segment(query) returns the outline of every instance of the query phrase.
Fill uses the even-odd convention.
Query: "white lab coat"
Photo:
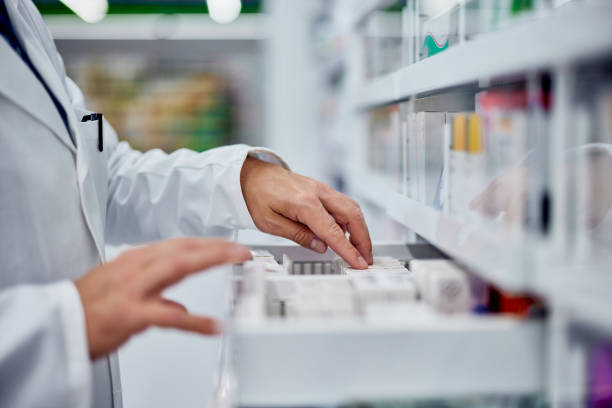
[[[1,36],[0,45],[0,407],[121,407],[118,367],[115,355],[91,363],[88,354],[83,309],[73,281],[103,261],[105,243],[134,243],[184,235],[227,235],[232,229],[255,228],[241,193],[239,176],[244,159],[249,152],[267,160],[284,163],[270,152],[241,145],[220,148],[203,153],[181,150],[169,155],[157,150],[143,153],[132,150],[125,141],[120,143],[109,123],[104,122],[104,152],[98,152],[96,122],[79,122],[86,112],[81,90],[66,76],[64,67],[42,18],[30,0],[5,0],[11,21],[32,62],[66,111],[75,147],[50,98],[38,80]]]

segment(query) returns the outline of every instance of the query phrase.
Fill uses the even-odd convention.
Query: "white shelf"
[[[353,20],[353,24],[357,25],[361,23],[368,15],[377,10],[383,9],[395,3],[395,0],[362,0],[357,3],[354,11]]]
[[[396,194],[386,207],[389,216],[412,230],[443,251],[469,267],[484,278],[509,291],[520,292],[531,289],[525,271],[525,261],[530,243],[527,239],[521,240],[510,238],[511,234],[504,232],[500,226],[484,219],[478,219],[471,222],[463,221],[402,195]]]
[[[612,281],[612,276],[608,275],[609,270],[603,270],[595,271],[589,267],[581,268],[575,267],[557,269],[554,275],[542,276],[536,284],[537,290],[548,299],[548,302],[565,313],[570,323],[578,324],[583,328],[589,328],[599,335],[612,339]]]
[[[161,39],[172,40],[261,40],[266,38],[264,15],[242,15],[233,23],[224,25],[213,22],[208,15],[177,14],[171,15],[163,15],[149,14],[147,15],[109,15],[99,24],[89,24],[74,16],[46,16],[45,21],[49,27],[55,40],[157,40]]]
[[[501,226],[480,218],[472,222],[463,221],[393,191],[385,177],[374,174],[362,173],[351,179],[350,190],[358,199],[364,200],[380,208],[396,221],[423,237],[432,244],[471,268],[486,279],[509,291],[523,291],[531,289],[525,271],[525,252],[527,248],[525,240],[510,240],[508,233],[502,230]]]
[[[508,239],[500,225],[483,219],[473,222],[463,221],[409,198],[393,192],[386,186],[381,176],[358,177],[362,182],[354,192],[358,197],[366,200],[385,210],[390,217],[420,235],[429,242],[468,267],[485,279],[510,292],[529,292],[546,299],[547,304],[565,309],[571,321],[590,328],[607,337],[612,339],[612,277],[605,275],[608,271],[603,268],[568,266],[557,262],[542,255],[552,251],[529,235],[520,240],[515,237]],[[537,253],[545,260],[545,265],[536,265],[535,260],[528,257]]]
[[[431,319],[416,319],[417,313],[413,313],[414,321],[401,324],[371,323],[358,319],[340,321],[320,319],[309,322],[299,321],[267,321],[258,325],[236,327],[233,335],[234,367],[238,388],[238,406],[330,406],[358,401],[458,397],[478,395],[520,395],[541,393],[544,388],[545,329],[541,321],[522,321],[504,317],[464,316],[447,317],[437,316]]]
[[[498,32],[483,35],[475,40],[463,43],[417,63],[371,81],[357,91],[354,100],[359,109],[389,103],[423,93],[430,93],[452,87],[538,69],[564,65],[612,54],[612,1],[595,1],[588,2],[576,2],[557,9],[544,18],[528,20]]]

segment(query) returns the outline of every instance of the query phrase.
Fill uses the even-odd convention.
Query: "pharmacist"
[[[356,268],[364,268],[372,262],[371,243],[362,214],[356,202],[322,184],[288,171],[282,160],[271,152],[242,145],[224,147],[199,154],[185,149],[168,155],[156,150],[143,153],[133,150],[124,142],[119,143],[112,127],[99,115],[86,109],[81,91],[65,74],[64,67],[43,20],[30,0],[0,0],[0,260],[0,407],[121,407],[116,357],[112,353],[133,334],[153,325],[209,334],[219,331],[215,320],[190,314],[179,304],[163,299],[161,291],[192,273],[219,264],[244,261],[251,256],[246,248],[221,239],[187,238],[159,241],[170,237],[224,235],[236,228],[255,228],[293,240],[301,245],[322,253],[329,246]],[[112,262],[104,263],[104,244],[137,243],[149,241],[159,242],[128,251]]]

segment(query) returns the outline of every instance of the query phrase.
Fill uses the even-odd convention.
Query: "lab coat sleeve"
[[[84,316],[79,295],[73,283],[69,281],[43,285],[24,285],[0,290],[0,393],[0,407],[89,407],[91,402],[91,364],[89,356]]]
[[[104,127],[104,149],[108,151],[108,195],[105,237],[108,244],[135,243],[185,235],[199,236],[206,235],[224,235],[229,230],[255,228],[241,191],[240,174],[244,160],[249,155],[287,167],[282,159],[269,150],[242,145],[225,146],[200,153],[183,148],[169,154],[157,149],[143,153],[133,149],[125,142],[118,142],[116,133],[106,121]],[[67,83],[74,106],[83,109],[84,103],[81,90],[67,77]]]

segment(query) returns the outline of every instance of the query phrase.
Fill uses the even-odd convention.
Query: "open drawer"
[[[420,301],[402,309],[402,317],[390,316],[387,309],[363,315],[289,319],[271,315],[252,321],[241,319],[235,321],[232,338],[232,366],[237,385],[237,404],[243,406],[327,406],[358,402],[468,398],[476,396],[537,397],[544,390],[545,326],[542,318],[521,319],[502,315],[440,314]]]

